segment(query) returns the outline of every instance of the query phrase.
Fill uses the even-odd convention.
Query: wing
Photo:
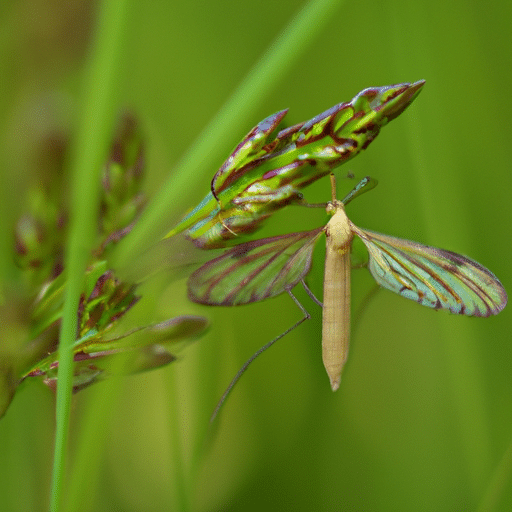
[[[503,287],[495,275],[475,261],[453,252],[424,245],[414,242],[388,236],[358,228],[351,223],[353,231],[362,239],[369,252],[369,269],[378,284],[392,291],[426,306],[436,309],[447,309],[453,313],[471,316],[481,316],[485,317],[499,313],[507,304],[507,295]]]
[[[295,286],[310,270],[312,254],[315,243],[323,231],[323,227],[310,231],[290,234],[252,241],[238,245],[227,251],[219,257],[209,261],[193,273],[188,280],[188,294],[191,301],[211,305],[224,305],[229,306],[259,301],[275,296]]]

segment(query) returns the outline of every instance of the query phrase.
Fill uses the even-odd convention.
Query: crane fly
[[[351,270],[350,253],[354,236],[359,236],[369,252],[368,269],[379,285],[418,303],[436,309],[445,309],[456,314],[485,317],[499,313],[507,304],[507,294],[494,274],[475,261],[453,252],[381,234],[358,227],[348,219],[344,208],[352,199],[375,186],[377,182],[366,176],[342,201],[336,199],[334,177],[331,173],[332,201],[327,203],[326,210],[331,217],[327,225],[309,231],[294,233],[247,242],[231,248],[218,257],[207,262],[190,276],[188,283],[189,298],[194,302],[210,305],[231,306],[256,302],[288,292],[305,315],[300,321],[266,345],[250,358],[232,382],[221,400],[219,407],[240,376],[256,356],[310,316],[290,291],[303,280],[310,270],[314,245],[324,233],[326,238],[322,331],[322,358],[333,390],[338,389],[344,364],[347,360],[350,332],[350,280]]]

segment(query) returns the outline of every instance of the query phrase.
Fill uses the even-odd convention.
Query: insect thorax
[[[337,200],[333,202],[329,202],[326,209],[328,213],[333,213],[333,215],[326,227],[326,235],[328,240],[327,243],[333,248],[338,250],[343,249],[350,245],[353,235],[350,225],[350,222],[345,212],[344,205],[341,201]]]

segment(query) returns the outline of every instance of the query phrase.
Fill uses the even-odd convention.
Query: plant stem
[[[169,221],[167,214],[170,205],[175,204],[178,200],[191,199],[196,188],[191,186],[191,182],[201,183],[204,178],[206,185],[213,172],[209,166],[212,156],[226,139],[236,138],[246,122],[269,94],[285,76],[294,63],[301,57],[311,42],[321,31],[336,9],[341,7],[343,0],[312,0],[301,9],[258,62],[249,72],[233,94],[206,127],[170,174],[169,178],[149,205],[132,232],[119,245],[114,255],[114,266],[123,267],[140,254],[148,245],[153,243],[170,228],[164,224]]]
[[[56,411],[56,433],[50,504],[50,511],[55,512],[60,508],[66,464],[66,448],[68,435],[73,369],[73,359],[72,346],[76,336],[77,308],[85,270],[95,233],[99,197],[100,173],[107,150],[115,113],[114,108],[115,86],[125,22],[126,0],[109,0],[100,5],[96,35],[83,85],[81,115],[78,121],[76,145],[71,165],[72,187],[72,206],[70,230],[65,263],[67,283],[59,345],[59,364]]]

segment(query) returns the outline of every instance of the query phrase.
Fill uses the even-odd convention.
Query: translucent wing
[[[188,281],[189,298],[195,302],[212,305],[224,305],[229,306],[259,301],[279,294],[294,286],[309,272],[314,245],[324,228],[322,227],[311,231],[295,233],[243,243],[227,251],[219,257],[209,261],[192,274]]]
[[[414,242],[388,236],[358,228],[351,223],[352,229],[363,241],[370,254],[369,269],[374,278],[380,285],[405,297],[414,300],[423,305],[436,309],[447,309],[453,313],[471,316],[488,316],[499,313],[507,304],[507,296],[503,287],[495,275],[475,261],[453,252],[424,245]]]

